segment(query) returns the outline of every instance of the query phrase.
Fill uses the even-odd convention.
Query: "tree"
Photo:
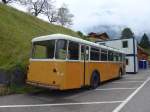
[[[88,37],[87,39],[87,35],[86,37],[81,31],[77,31],[77,33],[79,36],[80,37],[85,40],[86,40],[90,41]]]
[[[2,3],[7,4],[13,1],[14,0],[2,0]]]
[[[85,36],[84,35],[81,31],[77,31],[77,34],[81,37]]]
[[[47,17],[50,23],[58,22],[57,21],[57,11],[54,5],[53,6],[53,1],[49,0],[49,2],[46,2],[45,5],[44,9],[44,13]]]
[[[124,28],[121,34],[121,39],[133,38],[134,36],[134,34],[130,28]]]
[[[28,10],[28,12],[35,16],[39,16],[37,15],[44,13],[44,9],[45,5],[47,2],[47,0],[20,0],[20,4],[21,2],[22,4],[27,6]]]
[[[63,26],[69,26],[73,24],[72,21],[73,23],[72,17],[73,19],[73,13],[72,15],[66,5],[67,4],[64,4],[58,9],[57,20],[58,24],[59,24]]]
[[[142,37],[140,44],[141,47],[146,48],[150,48],[150,43],[149,38],[145,32],[144,35]]]

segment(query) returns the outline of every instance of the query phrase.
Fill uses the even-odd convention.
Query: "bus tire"
[[[123,73],[121,68],[119,71],[119,77],[118,75],[119,79],[122,78]]]
[[[98,87],[100,83],[100,78],[99,73],[95,71],[95,72],[92,73],[90,84],[91,89],[94,89]]]

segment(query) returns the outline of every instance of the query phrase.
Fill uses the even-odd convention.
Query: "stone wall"
[[[10,71],[2,70],[0,70],[0,84],[4,84],[9,85],[14,84],[20,86],[25,84],[26,76],[26,71],[21,69],[17,67],[16,68]]]

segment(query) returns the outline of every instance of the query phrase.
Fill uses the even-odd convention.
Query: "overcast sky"
[[[74,22],[73,29],[78,30],[86,31],[87,28],[97,25],[121,25],[131,27],[135,33],[148,32],[149,34],[150,24],[150,0],[56,0],[57,6],[60,6],[62,3],[66,3],[68,6],[72,14],[73,12],[74,16]]]
[[[142,36],[144,32],[149,33],[150,35],[150,30],[149,32],[150,26],[150,0],[54,0],[57,8],[61,6],[63,3],[67,4],[72,14],[74,14],[73,22],[74,24],[71,28],[77,31],[80,30],[83,32],[87,32],[87,29],[91,28],[95,26],[103,25],[112,26],[127,26],[131,28],[136,35],[138,35]],[[24,10],[24,7],[18,5],[17,8]],[[42,16],[39,18],[43,18]]]

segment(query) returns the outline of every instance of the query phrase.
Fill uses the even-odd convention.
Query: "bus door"
[[[83,63],[84,67],[83,71],[84,69],[83,74],[83,84],[84,86],[87,85],[88,81],[89,71],[88,67],[89,69],[89,46],[83,45],[81,45],[81,59]]]
[[[80,44],[76,42],[70,41],[69,40],[68,49],[68,53],[66,65],[66,87],[71,89],[75,88],[79,88],[83,86],[83,80],[82,75],[84,71],[84,66],[80,59]]]

